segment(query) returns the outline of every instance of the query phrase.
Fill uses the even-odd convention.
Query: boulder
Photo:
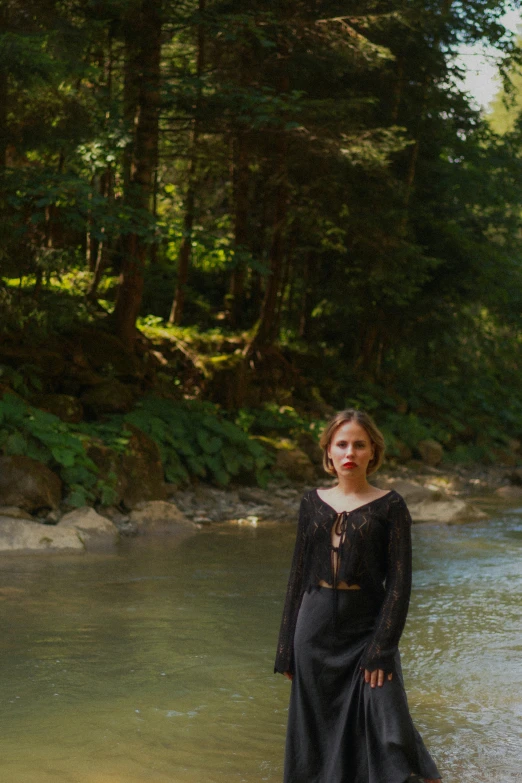
[[[9,517],[0,517],[0,552],[35,553],[53,553],[58,552],[67,553],[84,551],[84,545],[80,539],[77,532],[74,528],[61,528]]]
[[[493,447],[495,448],[490,448],[490,453],[494,461],[499,465],[507,467],[514,467],[518,464],[519,458],[517,454],[512,451],[508,448]]]
[[[518,486],[522,486],[522,468],[517,468],[512,471],[506,476],[511,484]]]
[[[495,495],[509,500],[513,499],[519,501],[522,497],[522,486],[514,485],[505,485],[495,490]]]
[[[32,515],[26,511],[22,509],[15,506],[0,506],[0,517],[9,517],[13,519],[23,519],[31,521],[35,521]]]
[[[111,502],[115,505],[123,504],[128,509],[134,508],[137,504],[150,500],[165,500],[167,492],[164,482],[164,473],[159,450],[157,444],[141,430],[133,425],[125,423],[122,430],[122,436],[127,436],[129,440],[123,452],[117,452],[99,441],[92,440],[87,449],[87,453],[90,459],[96,464],[101,476],[115,476],[116,480],[114,485],[115,495]]]
[[[83,420],[83,407],[80,401],[74,396],[65,394],[43,394],[33,399],[33,404],[39,408],[53,414],[65,422],[72,423],[77,423]]]
[[[86,449],[87,455],[94,463],[98,470],[99,476],[109,480],[114,491],[114,497],[111,502],[116,505],[121,504],[126,485],[126,479],[121,470],[121,461],[122,455],[103,443],[102,441],[93,439],[89,443]]]
[[[85,360],[81,363],[86,363],[104,376],[108,375],[126,379],[142,378],[143,372],[139,359],[132,353],[127,350],[119,338],[104,330],[89,328],[84,328],[74,335],[77,348],[76,362],[80,362],[78,354],[80,349]]]
[[[93,387],[102,384],[106,379],[102,376],[91,369],[71,364],[66,367],[64,374],[60,379],[60,391],[70,396],[79,397],[82,391],[89,387]]]
[[[124,482],[123,503],[126,508],[131,509],[141,502],[166,500],[166,490],[164,480],[164,471],[158,446],[154,440],[141,430],[133,425],[126,423],[125,428],[131,432],[131,437],[123,455],[121,459],[120,475]]]
[[[65,366],[65,361],[63,357],[59,352],[51,351],[41,346],[35,346],[7,345],[5,344],[0,347],[0,359],[7,364],[17,367],[28,364],[36,366],[41,372],[44,377],[57,377],[62,374]]]
[[[426,501],[432,502],[441,499],[442,493],[432,490],[412,481],[402,480],[394,480],[391,484],[387,485],[396,491],[403,497],[407,504],[414,503],[420,503]]]
[[[113,413],[121,413],[129,411],[132,407],[134,402],[134,395],[131,389],[117,379],[110,379],[91,387],[82,393],[80,401],[92,415],[96,416]]]
[[[58,524],[58,529],[74,529],[87,550],[97,549],[101,547],[111,546],[115,544],[118,536],[117,530],[110,520],[100,515],[93,509],[89,507],[83,507],[74,510],[64,515]]]
[[[308,457],[313,465],[323,473],[323,452],[317,441],[310,432],[304,432],[299,434],[297,441],[298,446]]]
[[[9,506],[15,506],[30,512],[35,512],[45,509],[58,507],[62,494],[62,483],[59,477],[42,463],[25,456],[16,455],[0,457],[0,505]]]
[[[459,499],[449,499],[434,501],[426,500],[408,504],[409,509],[414,523],[425,522],[443,524],[458,524],[458,523],[475,521],[485,516],[484,512],[480,511],[464,501]]]
[[[424,463],[433,467],[439,464],[442,460],[444,453],[442,445],[435,440],[431,439],[421,440],[417,445],[417,449]]]
[[[393,443],[393,448],[390,454],[390,456],[400,463],[407,463],[412,457],[412,451],[408,445],[399,439],[395,439]]]
[[[276,458],[273,468],[282,471],[290,480],[302,483],[313,483],[316,477],[316,470],[307,454],[300,448],[295,447],[290,449],[284,448],[278,448]]]
[[[163,501],[151,501],[144,503],[140,503],[130,514],[130,523],[135,526],[138,535],[189,535],[197,530],[197,526],[183,514],[175,504]]]

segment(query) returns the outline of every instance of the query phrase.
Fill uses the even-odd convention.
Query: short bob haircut
[[[378,470],[382,463],[384,458],[385,446],[384,438],[382,434],[375,424],[372,418],[366,412],[355,409],[348,409],[339,412],[330,419],[321,435],[319,443],[323,451],[323,466],[326,472],[332,475],[336,475],[333,463],[328,454],[328,449],[337,429],[344,424],[352,421],[358,424],[365,429],[369,437],[374,450],[374,454],[368,465],[367,472],[367,476]]]

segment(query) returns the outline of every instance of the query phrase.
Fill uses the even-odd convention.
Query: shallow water
[[[131,542],[114,555],[1,559],[0,564],[1,659],[0,732],[2,739],[2,780],[12,783],[280,783],[289,682],[272,674],[273,657],[295,528],[290,524],[256,529],[212,528],[181,544]],[[416,526],[414,530],[415,564],[414,597],[402,645],[406,683],[413,717],[448,783],[510,783],[519,779],[522,742],[522,626],[520,621],[522,509],[486,523],[457,527]]]

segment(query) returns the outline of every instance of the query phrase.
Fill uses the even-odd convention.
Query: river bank
[[[517,505],[522,499],[522,470],[512,468],[484,466],[454,466],[437,468],[419,463],[419,465],[383,467],[372,479],[372,483],[384,489],[395,489],[408,503],[414,524],[425,523],[456,524],[476,521],[485,517],[491,508]],[[224,523],[255,526],[261,523],[295,520],[302,492],[313,486],[330,486],[336,482],[324,476],[312,484],[281,482],[265,489],[246,487],[223,490],[201,485],[175,494],[170,498],[187,517],[200,525]]]
[[[132,510],[103,506],[74,509],[60,507],[40,517],[25,510],[21,501],[18,505],[0,505],[0,553],[79,553],[114,549],[122,538],[149,536],[175,536],[181,540],[209,526],[220,525],[253,527],[295,521],[302,492],[313,486],[329,486],[334,480],[318,477],[315,482],[302,483],[282,480],[275,481],[265,488],[238,485],[223,489],[200,483],[182,490],[166,485],[163,499],[138,503]],[[447,466],[435,467],[420,463],[405,465],[386,465],[373,479],[373,483],[384,489],[394,489],[402,495],[408,504],[414,524],[463,524],[486,519],[493,511],[522,503],[522,469],[499,466]]]

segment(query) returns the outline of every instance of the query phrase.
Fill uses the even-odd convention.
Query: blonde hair
[[[323,451],[323,466],[326,472],[332,475],[336,475],[332,460],[328,455],[328,451],[333,437],[338,428],[344,424],[354,421],[366,430],[374,450],[373,456],[368,465],[367,472],[367,476],[378,470],[382,463],[384,458],[385,446],[384,437],[370,416],[366,412],[355,409],[349,409],[339,412],[333,416],[327,424],[321,435],[319,443]]]

